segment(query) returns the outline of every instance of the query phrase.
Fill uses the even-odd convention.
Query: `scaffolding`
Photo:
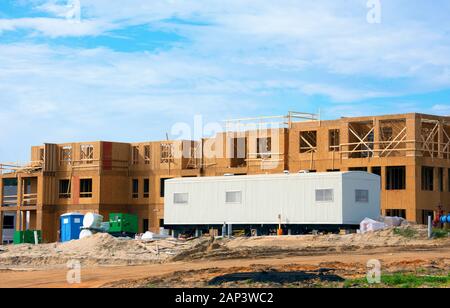
[[[34,174],[32,173],[40,172],[43,168],[43,161],[33,161],[29,163],[24,165],[23,165],[16,163],[10,163],[0,164],[0,175],[4,174],[17,173]]]
[[[264,116],[256,117],[225,120],[225,128],[227,132],[232,131],[245,131],[254,129],[256,130],[260,129],[277,128],[292,128],[292,124],[297,122],[314,121],[320,121],[320,115],[318,114],[290,111],[287,115],[271,116]]]

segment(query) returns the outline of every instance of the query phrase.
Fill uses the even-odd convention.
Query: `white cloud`
[[[433,112],[441,115],[445,115],[450,116],[450,103],[446,104],[437,104],[433,105],[431,109],[432,111]]]
[[[127,141],[135,141],[165,138],[165,132],[169,130],[173,122],[190,120],[192,116],[198,113],[209,115],[211,120],[219,120],[243,110],[256,110],[255,101],[244,97],[232,97],[231,85],[216,88],[206,88],[220,78],[226,79],[226,73],[219,65],[205,60],[188,58],[174,51],[159,54],[115,52],[106,48],[91,49],[51,48],[47,45],[15,44],[13,45],[0,45],[0,100],[2,107],[0,111],[0,131],[9,132],[0,135],[0,144],[11,144],[19,140],[28,145],[46,142],[63,142],[68,139],[75,140],[94,140],[101,139]],[[25,156],[29,150],[22,148],[21,158]],[[4,153],[9,157],[13,154]]]
[[[93,20],[84,20],[80,23],[62,18],[17,18],[15,19],[0,19],[0,36],[2,31],[12,31],[24,29],[30,29],[38,33],[52,38],[61,37],[69,37],[92,36],[100,35],[106,31],[114,29],[114,25],[104,22]]]
[[[401,78],[415,80],[414,89],[422,85],[425,91],[449,86],[450,52],[450,42],[448,38],[450,23],[444,20],[438,25],[433,21],[407,18],[416,14],[413,9],[405,10],[411,4],[402,0],[391,3],[383,3],[383,20],[381,25],[373,25],[366,22],[366,0],[353,0],[338,3],[328,0],[315,2],[305,1],[281,0],[276,2],[259,0],[208,1],[204,0],[129,0],[125,7],[121,1],[101,0],[81,0],[83,15],[81,24],[71,24],[61,17],[67,8],[66,1],[50,0],[30,1],[37,9],[51,14],[57,18],[36,18],[0,19],[0,30],[9,31],[23,27],[51,37],[68,36],[95,36],[132,25],[149,24],[153,28],[175,31],[189,38],[189,45],[186,52],[226,59],[238,58],[238,62],[266,67],[273,69],[301,71],[310,68],[328,75],[349,76],[357,75],[372,78]],[[167,22],[171,18],[179,18],[191,21],[206,22],[210,26],[196,27],[191,25]],[[438,10],[439,5],[433,5],[436,9],[432,10],[429,5],[420,5],[421,12]]]
[[[306,84],[301,87],[302,92],[312,95],[322,95],[330,97],[333,100],[339,102],[350,102],[360,100],[382,97],[391,97],[396,95],[388,92],[375,91],[359,89],[353,89],[350,87],[342,87],[330,85],[320,84]]]
[[[444,11],[450,6],[444,2],[432,4],[415,1],[416,7],[406,0],[383,1],[383,18],[380,26],[366,23],[366,0],[331,1],[261,0],[127,0],[125,6],[123,1],[103,0],[81,0],[82,12],[80,24],[65,20],[66,0],[21,0],[45,17],[15,18],[11,16],[0,18],[0,40],[4,33],[12,34],[18,30],[27,30],[22,43],[0,44],[0,104],[5,106],[0,113],[0,130],[6,130],[17,121],[27,123],[2,139],[17,140],[22,136],[37,142],[60,140],[69,138],[122,140],[158,138],[171,122],[198,113],[206,114],[215,120],[249,114],[276,113],[290,106],[307,111],[314,108],[314,98],[331,103],[326,112],[330,117],[385,112],[387,108],[359,103],[365,100],[422,93],[450,88],[450,23]],[[107,47],[76,48],[53,44],[48,38],[68,37],[77,41],[89,37],[107,35],[111,38],[114,30],[121,30],[120,36],[126,36],[132,25],[146,25],[150,31],[164,31],[184,37],[184,41],[156,51],[120,52]],[[445,103],[428,108],[440,114],[449,112]],[[412,110],[419,105],[396,107],[400,110]],[[152,40],[151,36],[142,36],[142,44]],[[38,44],[41,37],[50,44]],[[148,125],[148,132],[142,130]]]

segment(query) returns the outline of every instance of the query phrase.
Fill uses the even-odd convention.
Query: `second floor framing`
[[[32,147],[31,161],[27,166],[1,165],[0,172],[43,172],[47,173],[88,171],[107,172],[141,172],[170,173],[177,170],[218,170],[235,169],[244,172],[246,168],[259,168],[263,171],[270,169],[283,170],[298,162],[316,160],[353,160],[400,157],[421,157],[450,160],[450,118],[412,113],[408,114],[369,117],[347,118],[322,121],[315,118],[300,122],[289,122],[288,126],[282,128],[258,129],[243,131],[227,131],[218,133],[213,137],[195,141],[187,140],[174,140],[133,143],[106,142],[102,141],[58,144],[48,144]]]

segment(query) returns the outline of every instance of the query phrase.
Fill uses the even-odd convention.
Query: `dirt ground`
[[[250,287],[281,287],[342,286],[344,281],[357,277],[364,277],[367,270],[367,262],[373,258],[381,261],[383,273],[404,272],[438,274],[450,274],[450,238],[427,240],[426,229],[420,226],[408,226],[401,229],[390,229],[368,234],[330,235],[318,235],[224,239],[203,238],[186,241],[172,239],[152,242],[117,239],[105,234],[78,241],[60,244],[4,246],[0,248],[0,287]],[[66,277],[68,270],[65,263],[70,260],[79,260],[82,264],[80,284],[71,285],[67,283]]]

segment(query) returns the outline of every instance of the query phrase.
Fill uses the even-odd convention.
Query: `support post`
[[[30,229],[30,225],[31,215],[30,211],[26,211],[26,219],[25,230],[29,230]]]
[[[432,216],[428,216],[428,238],[431,239],[432,237]]]
[[[16,231],[23,231],[23,220],[21,208],[22,204],[23,196],[23,184],[22,177],[19,175],[17,178],[17,205],[16,224]]]
[[[380,145],[381,137],[381,124],[379,119],[377,118],[373,120],[374,128],[374,152],[373,156],[375,157],[379,157],[381,152],[380,153],[380,149],[381,143]]]
[[[341,125],[340,130],[340,150],[341,160],[343,159],[347,159],[349,158],[349,154],[348,153],[349,149],[348,145],[346,146],[342,146],[342,144],[346,144],[350,143],[349,128],[350,130],[349,124],[350,123],[346,122],[345,123]],[[344,152],[346,153],[342,153],[342,151]]]
[[[232,224],[228,224],[228,238],[231,238],[233,234],[232,229],[233,231],[232,227]]]
[[[420,117],[416,115],[415,117],[411,119],[407,119],[407,125],[408,129],[407,134],[407,139],[410,140],[414,140],[414,143],[411,145],[408,146],[411,147],[415,150],[408,152],[407,156],[423,157],[423,146],[421,141],[422,129],[422,122]]]
[[[223,237],[225,238],[227,234],[227,225],[225,222],[222,227],[222,237]]]
[[[442,121],[439,121],[438,136],[438,158],[443,158],[443,154],[444,140],[444,135],[443,130],[444,130]]]

